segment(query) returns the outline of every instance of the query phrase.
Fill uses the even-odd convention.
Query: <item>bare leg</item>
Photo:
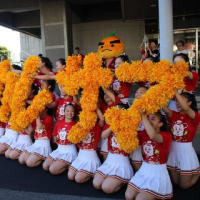
[[[54,175],[58,175],[62,173],[67,170],[67,168],[69,164],[65,162],[58,160],[56,161],[52,161],[54,162],[50,165],[49,170],[49,172]]]
[[[83,183],[88,181],[91,177],[92,176],[88,174],[83,172],[78,172],[75,177],[75,181],[78,183]]]
[[[26,164],[26,161],[30,155],[31,154],[25,153],[27,152],[22,152],[19,157],[18,160],[20,164]]]
[[[45,171],[49,171],[50,164],[51,165],[54,161],[49,157],[44,161],[42,166]]]
[[[10,153],[12,150],[13,149],[9,148],[5,151],[5,154],[4,152],[5,157],[9,159],[10,157]]]
[[[9,154],[9,158],[13,160],[17,160],[19,157],[21,153],[19,151],[15,150],[11,150]]]
[[[138,171],[141,166],[141,163],[137,163],[133,161],[131,162],[133,167],[135,171]]]
[[[103,182],[102,187],[102,189],[105,193],[110,194],[114,193],[120,190],[121,188],[124,184],[123,182],[117,179],[111,177],[107,177]]]
[[[174,169],[175,170],[171,169],[169,171],[171,179],[174,184],[178,184],[179,182],[179,180],[180,174]]]
[[[96,173],[93,180],[93,184],[94,188],[100,190],[102,186],[102,184],[105,179],[106,178],[98,173]]]
[[[126,200],[131,200],[135,199],[136,195],[137,197],[138,191],[135,190],[135,189],[128,185],[126,190],[125,195]]]
[[[68,173],[68,179],[74,181],[75,179],[76,173],[78,173],[74,170],[75,169],[69,168]]]
[[[26,163],[26,165],[29,167],[36,167],[40,165],[42,163],[43,159],[39,156],[32,154],[27,158]]]
[[[193,175],[180,175],[180,177],[179,184],[181,188],[186,189],[187,189],[193,186],[198,180],[200,176],[199,174],[195,174]]]
[[[136,200],[155,200],[155,196],[154,198],[152,195],[145,193],[141,192],[136,196]]]
[[[8,148],[8,146],[3,144],[0,144],[0,155],[4,155],[5,152]]]

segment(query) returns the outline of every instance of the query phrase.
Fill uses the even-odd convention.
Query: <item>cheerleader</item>
[[[74,180],[78,183],[83,183],[89,180],[94,174],[96,170],[100,165],[101,163],[99,158],[97,154],[97,149],[101,131],[100,125],[104,119],[103,120],[103,115],[99,109],[97,109],[97,113],[99,121],[95,126],[88,134],[86,138],[84,138],[80,144],[78,144],[79,149],[78,157],[72,163],[69,169],[68,174],[68,179],[70,180]]]
[[[47,114],[47,110],[45,109],[36,120],[36,127],[34,135],[35,142],[30,146],[26,148],[20,156],[18,160],[19,160],[20,164],[25,164],[29,167],[35,167],[41,164],[43,160],[47,158],[52,151],[51,149],[50,142],[52,129],[53,123],[53,117]]]
[[[103,103],[102,101],[101,106],[101,110],[103,113],[103,115],[106,111],[108,109],[120,103],[120,100],[118,96],[115,96],[115,95],[112,91],[108,89],[104,89]],[[104,161],[105,160],[108,154],[108,138],[101,138],[100,141],[100,153],[103,157]]]
[[[128,101],[129,95],[131,88],[131,84],[129,83],[121,82],[115,78],[115,79],[112,85],[113,89],[117,94],[120,99],[120,102],[126,106],[123,107],[127,108],[129,107],[129,103]],[[122,63],[126,62],[129,62],[129,59],[127,55],[123,54],[121,55],[115,59],[115,71]]]
[[[0,155],[4,155],[6,151],[10,148],[12,144],[14,144],[17,140],[19,133],[14,130],[13,130],[9,127],[11,126],[9,122],[8,122],[5,129],[5,133],[2,137],[1,135],[0,142]]]
[[[53,137],[54,135],[57,145],[58,143],[58,148],[52,152],[43,164],[43,168],[45,171],[49,171],[51,174],[56,175],[63,173],[67,168],[75,159],[77,156],[77,152],[75,144],[73,144],[67,139],[67,135],[70,130],[75,123],[75,109],[74,105],[70,104],[67,104],[64,111],[65,115],[65,119],[63,120],[57,121],[53,133]]]
[[[130,158],[133,166],[136,172],[139,169],[142,163],[143,158],[142,157],[141,146],[139,145],[135,151],[130,154]],[[147,89],[146,87],[139,87],[136,92],[135,95],[135,99],[140,99],[142,96],[143,95],[146,93]],[[141,122],[138,128],[138,133],[139,135],[140,131],[143,131],[144,130],[144,126],[142,122]]]
[[[184,78],[185,88],[184,90],[185,92],[194,93],[194,92],[196,89],[198,85],[198,81],[199,77],[198,73],[194,70],[192,68],[190,65],[189,60],[189,58],[187,54],[179,53],[181,54],[175,54],[173,58],[173,62],[176,63],[180,61],[185,62],[189,64],[189,71],[188,76]],[[178,112],[178,111],[175,100],[173,99],[171,100],[170,101],[168,107],[171,110]]]
[[[16,142],[11,145],[9,149],[5,152],[5,157],[10,159],[14,160],[18,159],[23,150],[27,147],[31,145],[32,145],[32,140],[31,136],[33,132],[33,128],[32,125],[29,125],[28,127],[20,132],[19,131],[19,135]]]
[[[142,200],[165,199],[172,199],[172,186],[168,172],[166,164],[167,159],[172,138],[170,134],[167,129],[167,125],[165,117],[159,112],[147,117],[143,112],[142,117],[142,121],[144,125],[145,130],[139,133],[138,137],[140,141],[142,152],[143,158],[143,162],[140,168],[132,178],[129,183],[126,191],[125,196],[127,200],[133,200],[131,199]]]
[[[109,152],[107,157],[103,164],[98,168],[95,174],[93,181],[93,186],[97,189],[101,189],[106,193],[112,193],[116,192],[121,189],[121,187],[129,181],[133,175],[133,171],[129,160],[129,154],[125,152],[122,150],[120,150],[119,145],[116,140],[115,134],[110,130],[108,125],[106,124],[101,135],[102,138],[108,138],[108,148]]]
[[[180,187],[185,189],[190,187],[196,183],[199,178],[200,170],[199,160],[198,159],[195,151],[192,145],[193,138],[198,128],[200,117],[198,113],[196,101],[194,95],[189,93],[184,92],[180,95],[177,91],[174,97],[176,97],[177,107],[179,112],[175,112],[165,108],[165,111],[168,116],[171,128],[173,135],[173,140],[171,146],[168,160],[167,164],[170,171],[171,177],[174,183],[179,185]]]

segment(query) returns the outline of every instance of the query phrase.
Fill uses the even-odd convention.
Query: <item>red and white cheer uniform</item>
[[[172,194],[172,186],[170,178],[168,172],[166,164],[167,159],[172,138],[170,133],[168,132],[160,132],[163,138],[163,142],[161,143],[152,140],[148,135],[144,129],[138,136],[140,141],[142,152],[143,158],[143,162],[141,167],[140,168],[132,178],[129,183],[128,186],[139,192],[145,192],[153,196],[157,199],[171,199],[173,195]]]
[[[167,164],[169,169],[173,170],[177,170],[180,174],[185,175],[196,174],[200,173],[200,167],[198,158],[196,153],[192,145],[192,142],[200,121],[200,117],[198,113],[196,111],[194,119],[188,118],[190,117],[186,114],[182,114],[177,112],[173,112],[171,118],[169,118],[171,129],[173,136],[173,140],[171,146],[168,160]]]
[[[49,156],[52,160],[60,160],[65,162],[68,164],[70,164],[76,159],[77,155],[77,150],[75,144],[73,144],[67,139],[68,133],[70,130],[75,124],[75,122],[74,121],[70,122],[65,122],[65,120],[59,120],[61,121],[57,121],[52,135],[56,137],[56,142],[58,145],[57,149],[52,152]]]
[[[97,123],[95,126],[82,141],[78,146],[80,150],[79,151],[78,156],[75,160],[71,165],[70,168],[76,171],[81,172],[87,173],[89,175],[93,176],[94,173],[100,165],[101,163],[98,156],[96,151],[98,147],[99,140],[101,132],[101,129],[99,125]]]
[[[109,152],[107,157],[103,164],[97,169],[96,173],[97,173],[103,176],[107,176],[115,178],[125,183],[129,181],[133,175],[133,171],[129,160],[129,154],[119,148],[119,144],[117,142],[115,134],[111,132],[108,138],[108,150]],[[106,124],[104,127],[104,130],[108,129],[110,127]]]

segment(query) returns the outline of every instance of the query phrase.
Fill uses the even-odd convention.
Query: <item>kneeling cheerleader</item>
[[[56,142],[58,145],[57,149],[53,151],[45,161],[43,164],[43,169],[50,172],[51,174],[56,175],[63,173],[72,162],[76,159],[77,155],[77,150],[75,144],[72,144],[67,138],[68,133],[75,123],[75,109],[74,105],[70,104],[65,105],[64,114],[65,116],[64,120],[58,120],[56,124],[53,132],[53,136],[55,137]]]
[[[185,92],[180,95],[177,91],[175,95],[176,99],[177,107],[179,112],[175,112],[170,110],[166,108],[165,111],[168,116],[173,135],[173,140],[171,146],[168,160],[167,164],[170,171],[171,178],[174,183],[179,185],[181,188],[185,189],[190,187],[194,185],[198,181],[200,174],[200,166],[198,158],[196,153],[192,145],[193,139],[197,131],[200,120],[200,116],[199,116],[196,102],[194,94],[187,93]]]
[[[47,110],[44,110],[36,120],[36,127],[34,135],[35,142],[30,146],[26,148],[20,156],[18,160],[19,160],[20,164],[25,164],[29,167],[35,167],[41,164],[43,160],[47,158],[52,151],[51,149],[50,142],[52,129],[53,123],[53,117],[47,114]]]
[[[104,126],[104,130],[102,133],[101,137],[105,139],[106,138],[108,138],[108,150],[109,152],[107,157],[103,164],[98,168],[95,174],[93,181],[93,186],[97,189],[101,189],[106,193],[112,193],[116,192],[121,189],[121,187],[129,181],[133,175],[133,171],[129,158],[129,154],[125,152],[122,150],[120,150],[119,145],[116,140],[115,134],[110,130],[108,125],[107,124]]]
[[[70,180],[74,180],[78,183],[83,183],[87,181],[92,177],[93,177],[94,173],[101,163],[99,158],[97,154],[97,150],[101,132],[101,129],[99,124],[102,124],[103,120],[103,115],[99,109],[97,109],[97,112],[99,121],[95,126],[88,134],[86,138],[85,137],[79,145],[78,143],[79,151],[78,156],[74,162],[71,165],[68,172],[68,179]]]
[[[7,157],[7,158],[15,160],[18,159],[23,150],[27,147],[31,146],[32,144],[32,140],[31,136],[33,132],[33,128],[32,125],[29,125],[28,127],[20,132],[19,131],[19,135],[16,142],[12,144],[10,148],[5,152],[5,157]]]
[[[145,129],[144,131],[140,132],[138,136],[141,146],[143,158],[143,162],[140,168],[132,178],[129,182],[125,195],[127,200],[131,200],[134,199],[139,200],[168,199],[172,199],[172,186],[170,178],[168,172],[166,164],[167,159],[172,138],[170,132],[168,132],[166,120],[164,116],[162,116],[160,112],[159,112],[147,117],[143,112],[142,117],[142,121],[144,125]]]

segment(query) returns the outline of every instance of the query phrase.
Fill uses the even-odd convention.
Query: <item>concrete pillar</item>
[[[71,13],[69,5],[67,4],[65,0],[40,0],[40,9],[41,29],[42,43],[43,51],[44,55],[50,58],[54,65],[57,59],[62,57],[64,58],[70,54],[72,53],[73,46],[72,41],[72,36],[71,31],[72,33]]]
[[[159,0],[159,20],[160,38],[160,59],[164,59],[172,61],[173,55],[173,11],[172,0]]]

